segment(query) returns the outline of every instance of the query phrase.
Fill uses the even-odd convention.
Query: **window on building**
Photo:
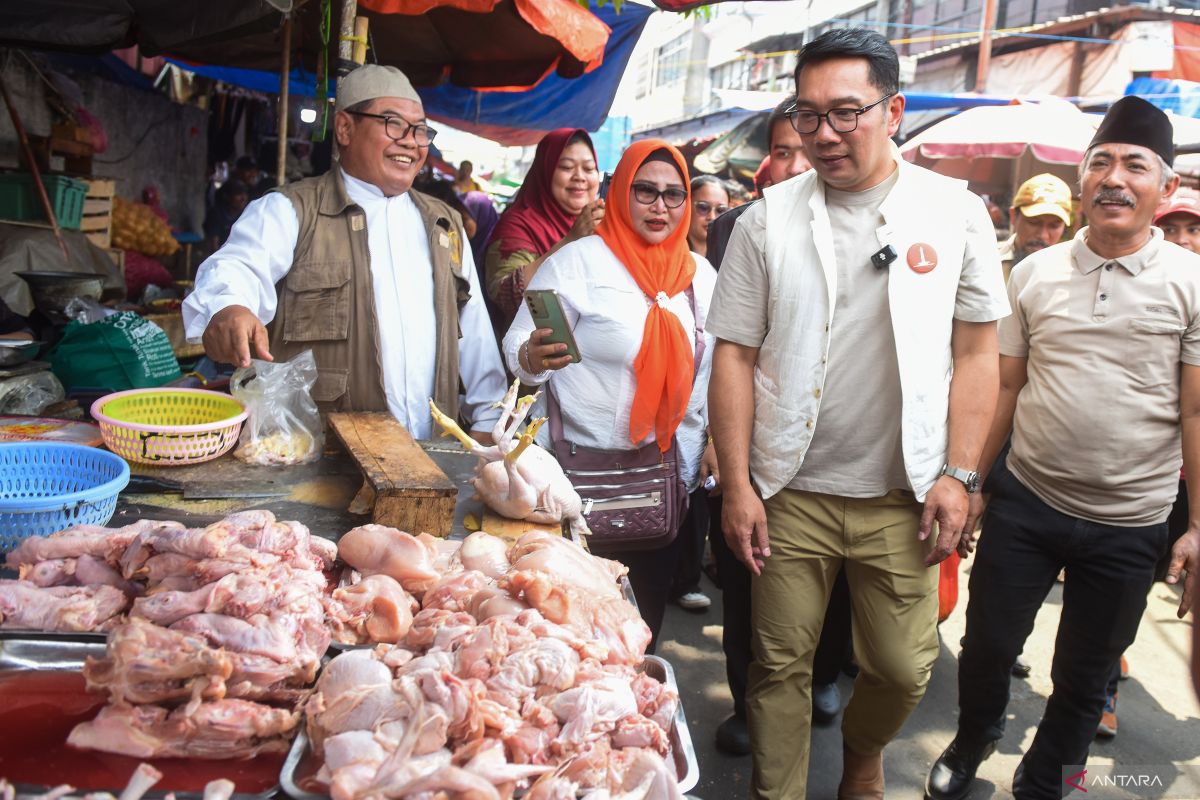
[[[691,34],[688,32],[655,49],[655,73],[653,77],[653,84],[655,88],[672,85],[683,81],[686,76],[688,54]]]
[[[875,28],[876,14],[876,4],[872,3],[845,14],[841,14],[833,19],[813,28],[813,37],[833,29],[851,27],[858,27]],[[923,0],[914,0],[915,5]],[[925,0],[926,3],[934,0]]]
[[[640,99],[649,94],[653,83],[654,62],[651,60],[650,53],[643,53],[638,60],[636,67],[636,98]]]
[[[711,88],[716,89],[750,89],[751,59],[743,56],[714,68],[710,70]]]

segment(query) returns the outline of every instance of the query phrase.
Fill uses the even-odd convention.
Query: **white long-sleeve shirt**
[[[417,440],[433,436],[428,399],[432,396],[436,364],[436,326],[432,266],[427,233],[415,204],[407,193],[388,198],[376,187],[342,173],[349,198],[365,211],[375,304],[382,352],[383,382],[389,410]],[[231,305],[245,306],[266,325],[275,317],[278,300],[275,285],[291,270],[293,253],[299,234],[299,221],[291,201],[281,193],[268,193],[248,206],[233,227],[227,243],[199,266],[194,290],[185,300],[182,311],[188,341],[198,342],[214,314]],[[475,430],[490,431],[501,412],[489,406],[505,394],[506,381],[475,269],[467,269],[471,296],[460,315],[459,370],[466,393],[460,400],[462,413]],[[469,245],[463,236],[463,263],[473,264]]]
[[[519,364],[517,353],[535,328],[528,308],[522,304],[502,344],[509,368],[526,384],[541,385],[553,378],[553,390],[562,410],[564,437],[580,445],[596,449],[627,450],[654,441],[654,433],[635,445],[629,441],[629,418],[637,383],[633,365],[642,342],[649,302],[631,275],[598,235],[592,235],[565,246],[544,261],[527,288],[556,290],[582,359],[555,372],[527,373]],[[687,411],[676,432],[683,480],[691,492],[697,487],[700,463],[707,441],[707,395],[714,339],[706,334],[706,347],[694,381]],[[717,273],[705,259],[692,253],[697,266],[693,281],[697,319],[693,317],[686,291],[669,299],[667,309],[679,318],[691,343],[697,325],[703,330]],[[545,425],[538,434],[538,443],[549,446],[549,426]],[[537,401],[532,416],[544,415],[544,396]]]

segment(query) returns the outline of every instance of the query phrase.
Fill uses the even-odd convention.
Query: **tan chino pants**
[[[844,562],[852,601],[854,649],[860,668],[852,699],[844,711],[842,731],[847,748],[864,755],[880,752],[897,733],[923,695],[939,648],[936,628],[938,570],[922,564],[934,541],[919,542],[917,533],[922,506],[909,491],[894,491],[882,497],[857,499],[785,489],[765,502],[771,554],[752,586],[753,646],[754,660],[750,667],[747,703],[753,753],[752,797],[791,800],[805,798],[810,745],[812,662],[834,578]]]

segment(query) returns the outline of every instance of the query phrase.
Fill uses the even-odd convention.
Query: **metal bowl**
[[[8,367],[21,364],[35,358],[43,343],[39,341],[0,339],[0,367]]]
[[[73,299],[81,297],[99,300],[103,292],[104,276],[87,273],[40,271],[14,273],[28,284],[35,307],[45,315],[52,318],[64,318],[66,305]]]

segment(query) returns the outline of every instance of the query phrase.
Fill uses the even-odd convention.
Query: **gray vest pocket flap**
[[[285,341],[296,342],[346,339],[349,330],[352,268],[350,261],[297,264],[285,278],[283,295],[284,325],[283,337]]]
[[[313,399],[319,403],[329,403],[337,401],[347,392],[349,371],[345,369],[328,369],[318,368],[318,376],[312,391]]]

